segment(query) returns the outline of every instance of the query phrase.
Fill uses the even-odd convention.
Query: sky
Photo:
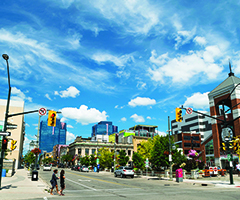
[[[175,108],[181,105],[195,109],[209,111],[208,93],[228,77],[230,60],[232,65],[232,69],[236,76],[240,77],[240,47],[239,42],[240,20],[239,15],[240,9],[238,1],[225,1],[149,0],[39,0],[35,1],[17,0],[1,0],[0,15],[0,44],[1,54],[8,54],[12,89],[11,100],[20,100],[25,102],[24,110],[29,111],[44,108],[63,112],[57,116],[67,123],[67,144],[73,142],[76,136],[89,137],[92,130],[92,126],[100,121],[110,120],[121,130],[141,124],[158,126],[159,134],[164,134],[168,129],[168,115],[171,120],[175,119]],[[27,150],[29,141],[36,140],[38,117],[37,113],[25,115],[26,131],[24,146]],[[0,58],[0,99],[7,99],[8,88],[6,60]],[[41,120],[48,120],[45,115]]]

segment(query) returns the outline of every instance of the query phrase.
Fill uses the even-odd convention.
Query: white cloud
[[[75,128],[71,125],[67,125],[67,128]]]
[[[67,131],[66,142],[67,144],[71,143],[75,140],[76,136],[74,134]]]
[[[206,44],[207,43],[205,38],[204,37],[196,36],[193,41],[198,44],[202,46],[205,46]]]
[[[28,123],[25,123],[26,128],[27,127],[31,127],[30,126]]]
[[[132,56],[128,55],[124,55],[119,57],[112,55],[108,53],[104,53],[100,52],[102,53],[97,53],[92,56],[92,59],[101,64],[105,63],[106,62],[110,62],[115,63],[113,64],[119,67],[123,67],[125,64],[133,59]]]
[[[70,36],[67,40],[71,45],[73,49],[78,49],[80,46],[80,41],[82,37],[82,35],[76,33],[72,35],[71,33],[71,38]]]
[[[155,132],[160,136],[165,136],[168,135],[164,132],[163,132],[156,130]]]
[[[155,105],[156,104],[156,100],[154,99],[152,99],[144,97],[138,97],[134,99],[132,99],[129,103],[128,101],[128,105],[129,105],[133,107],[140,106],[144,106]]]
[[[59,92],[57,91],[54,92],[55,95],[59,95],[60,97],[65,98],[71,97],[74,98],[79,95],[80,91],[75,87],[73,86],[71,86],[65,90]]]
[[[63,117],[59,120],[62,122],[66,122],[67,120],[67,118]]]
[[[145,120],[143,116],[140,116],[136,114],[133,115],[129,118],[131,118],[136,122],[145,122]]]
[[[151,79],[162,84],[169,83],[169,78],[171,78],[173,84],[181,83],[181,85],[185,84],[189,82],[193,82],[201,80],[201,81],[212,80],[216,79],[220,73],[224,69],[213,62],[217,59],[223,54],[220,49],[216,46],[208,46],[202,51],[190,52],[186,55],[179,55],[175,58],[171,59],[170,58],[164,59],[169,61],[163,65],[159,64],[157,67],[158,62],[154,61],[152,68],[149,68],[148,71]]]
[[[11,90],[11,96],[12,94],[11,100],[22,101],[28,100],[26,101],[32,102],[32,98],[30,97],[26,97],[26,96],[21,90],[16,88],[17,87],[12,87]]]
[[[47,99],[52,100],[49,95],[50,94],[45,94],[45,96]]]
[[[127,119],[126,117],[122,117],[124,118],[120,118],[122,119],[120,120],[124,122],[128,120]]]
[[[199,92],[195,93],[190,97],[187,97],[187,99],[184,104],[184,107],[192,107],[196,109],[204,109],[209,108],[209,104],[208,93],[210,92],[203,93],[203,94]]]
[[[152,118],[149,116],[147,116],[147,119],[151,120]]]
[[[78,108],[74,108],[68,107],[64,108],[61,110],[63,117],[73,119],[82,124],[83,125],[87,125],[91,123],[95,123],[101,121],[105,121],[107,118],[108,117],[106,112],[104,111],[100,112],[100,111],[94,108],[87,109],[89,108],[85,105],[81,105],[79,109]]]

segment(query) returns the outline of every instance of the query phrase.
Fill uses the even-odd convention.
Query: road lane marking
[[[134,190],[143,190],[140,188],[121,188],[119,189],[96,189],[96,191],[119,191]],[[72,193],[77,192],[75,193],[80,192],[92,192],[92,190],[64,190],[65,193]]]
[[[74,173],[68,172],[69,173],[75,175],[76,175],[90,179],[103,182],[117,185],[125,186],[133,188],[140,188],[138,187],[137,187],[125,184],[118,183],[110,181],[99,179],[86,176]]]
[[[88,180],[78,179],[78,181],[90,181],[92,180]]]
[[[72,180],[68,178],[65,179],[67,180],[74,183],[82,186],[89,189],[96,191],[97,190],[93,188],[79,183]]]

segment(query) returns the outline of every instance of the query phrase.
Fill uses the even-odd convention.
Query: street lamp
[[[234,184],[233,181],[233,171],[232,173],[233,162],[232,164],[233,157],[232,153],[230,151],[229,144],[231,140],[231,138],[230,137],[226,137],[224,138],[226,143],[227,149],[227,154],[229,155],[230,152],[230,159],[229,163],[230,167],[229,171],[230,183],[230,184]]]
[[[8,92],[8,96],[6,108],[5,117],[4,126],[4,130],[2,131],[6,132],[7,128],[7,123],[8,115],[9,107],[10,97],[11,91],[10,80],[9,65],[8,61],[9,57],[7,54],[3,54],[2,56],[4,60],[6,60],[7,65],[8,81],[8,85],[9,89]],[[2,150],[1,151],[0,166],[0,189],[1,191],[1,186],[2,172],[3,162],[4,152],[6,151]],[[3,136],[3,140],[5,137],[6,136]]]

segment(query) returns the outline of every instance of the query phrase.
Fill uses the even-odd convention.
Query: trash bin
[[[38,172],[39,171],[36,170],[32,171],[32,181],[38,181]]]
[[[6,177],[6,169],[2,169],[2,177]]]

